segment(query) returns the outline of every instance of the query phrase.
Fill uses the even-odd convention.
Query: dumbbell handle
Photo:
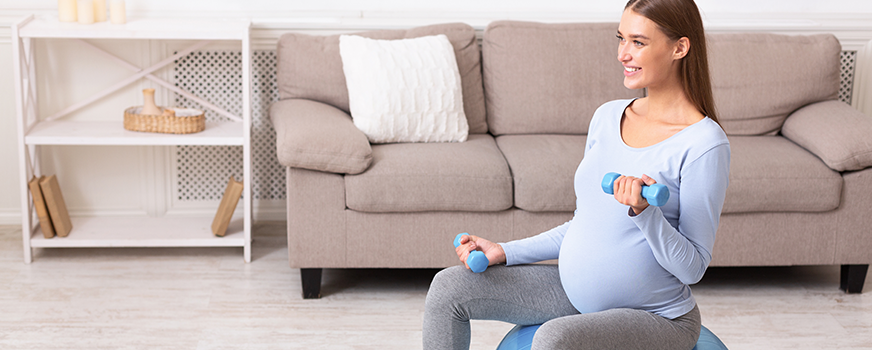
[[[642,186],[642,196],[647,200],[649,204],[656,206],[662,206],[666,204],[669,198],[669,190],[665,185],[659,184],[656,184],[649,186]],[[602,188],[605,193],[614,195],[614,181],[622,175],[614,172],[610,172],[605,175],[602,182]]]
[[[485,271],[489,265],[489,261],[483,252],[476,250],[471,250],[467,258],[466,263],[470,268],[473,272],[478,273]],[[455,248],[461,246],[461,237],[470,235],[467,233],[460,233],[455,237],[454,244]]]

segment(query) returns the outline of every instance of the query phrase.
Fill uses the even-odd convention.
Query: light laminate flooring
[[[253,262],[243,263],[241,248],[79,249],[36,249],[33,264],[23,264],[20,226],[0,226],[0,349],[420,349],[424,299],[434,270],[325,270],[322,300],[301,300],[299,271],[288,267],[284,223],[267,223],[254,226]],[[847,295],[838,290],[839,268],[834,266],[814,267],[746,268],[711,268],[702,282],[692,288],[700,306],[704,324],[718,335],[730,349],[872,349],[872,274],[866,281],[866,293]],[[473,321],[472,349],[494,349],[512,325],[493,321]]]

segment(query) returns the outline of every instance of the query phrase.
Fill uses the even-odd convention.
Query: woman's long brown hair
[[[665,35],[672,40],[677,40],[686,36],[691,43],[689,52],[681,61],[679,70],[685,94],[702,114],[719,123],[716,113],[712,92],[709,68],[707,57],[707,49],[704,30],[699,10],[693,0],[630,0],[625,7],[649,19],[658,25]]]

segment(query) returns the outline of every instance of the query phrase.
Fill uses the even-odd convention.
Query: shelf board
[[[243,247],[245,242],[241,214],[233,217],[227,233],[224,237],[216,237],[211,231],[212,217],[83,217],[71,217],[73,229],[67,237],[57,237],[46,239],[38,226],[34,231],[30,242],[32,247],[53,248],[133,247]]]
[[[77,121],[57,120],[59,121],[41,122],[34,126],[25,137],[25,143],[29,145],[236,145],[240,146],[244,143],[242,123],[237,122],[207,122],[205,130],[199,133],[187,134],[169,134],[138,132],[125,130],[121,121],[102,122],[96,121]]]
[[[243,40],[251,24],[249,20],[229,19],[128,19],[127,24],[112,24],[108,21],[91,24],[81,24],[74,22],[61,22],[54,16],[40,16],[35,18],[20,29],[19,36],[27,38],[70,38],[93,39],[168,39],[201,40]]]

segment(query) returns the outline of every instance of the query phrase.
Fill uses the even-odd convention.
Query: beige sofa
[[[302,269],[304,298],[319,297],[322,268],[438,268],[458,264],[451,242],[456,233],[468,232],[501,242],[535,235],[571,219],[575,205],[572,176],[581,159],[589,121],[596,107],[609,100],[643,96],[643,91],[630,91],[622,85],[621,65],[617,60],[616,23],[552,24],[502,21],[488,25],[480,49],[473,28],[463,24],[446,24],[411,29],[359,33],[372,38],[395,39],[446,33],[454,47],[462,80],[464,107],[471,129],[467,143],[409,143],[370,145],[351,120],[337,36],[283,35],[278,45],[278,80],[281,100],[270,107],[270,115],[276,131],[279,161],[287,167],[289,266]],[[872,199],[872,120],[836,99],[839,87],[840,45],[832,35],[790,36],[763,34],[717,34],[709,36],[709,51],[715,99],[722,124],[730,138],[732,150],[730,184],[714,250],[712,266],[842,265],[842,289],[860,293],[872,255]]]

